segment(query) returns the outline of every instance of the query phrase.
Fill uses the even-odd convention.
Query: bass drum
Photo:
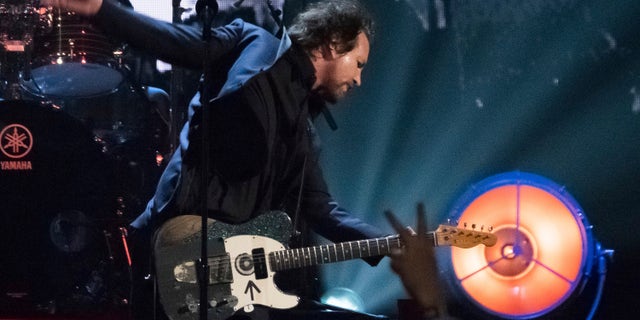
[[[113,41],[92,25],[87,18],[79,16],[73,12],[64,12],[58,9],[45,9],[40,18],[48,23],[40,23],[48,27],[35,34],[31,76],[30,81],[26,81],[24,85],[29,91],[43,97],[84,97],[104,94],[112,91],[124,80],[122,59],[123,51],[122,45]]]
[[[78,120],[95,135],[96,139],[101,143],[103,152],[114,164],[114,177],[116,188],[116,196],[122,201],[125,208],[124,213],[126,218],[135,218],[152,195],[164,165],[164,157],[169,151],[168,141],[169,127],[168,119],[169,97],[161,89],[136,86],[126,81],[109,93],[92,97],[52,98],[48,100],[60,107],[64,112]],[[155,97],[160,96],[165,98],[150,98],[150,95]]]
[[[92,133],[80,122],[52,105],[33,101],[0,101],[0,200],[0,241],[5,249],[0,267],[0,315],[36,317],[40,315],[89,313],[113,307],[115,302],[127,299],[114,292],[126,291],[114,287],[123,283],[112,279],[124,277],[127,272],[124,263],[117,263],[107,237],[116,221],[112,216],[115,211],[113,165],[94,138]]]

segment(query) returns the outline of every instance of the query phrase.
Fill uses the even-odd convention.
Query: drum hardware
[[[20,84],[23,79],[29,80],[30,76],[30,63],[33,46],[34,35],[40,28],[39,8],[38,1],[28,1],[0,0],[0,53],[2,53],[2,59],[0,62],[0,86],[2,89],[2,98],[17,100],[21,98],[21,91]]]
[[[39,11],[36,3],[39,1],[20,1],[2,0],[0,3],[0,42],[3,46],[4,50],[10,52],[23,52],[27,46],[32,45],[34,31],[37,24]]]

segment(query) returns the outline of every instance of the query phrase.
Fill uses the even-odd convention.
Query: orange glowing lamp
[[[591,229],[580,207],[564,188],[541,176],[520,172],[509,172],[485,179],[465,193],[453,209],[452,217],[460,222],[480,222],[485,225],[493,226],[493,232],[497,238],[497,243],[492,247],[479,246],[467,249],[451,247],[451,265],[456,284],[475,305],[491,315],[514,319],[527,319],[547,314],[565,302],[583,282],[583,275],[591,270],[595,247],[591,237]]]

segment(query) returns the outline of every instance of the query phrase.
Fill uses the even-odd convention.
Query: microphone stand
[[[210,62],[208,58],[210,51],[211,30],[213,19],[218,10],[218,6],[216,0],[201,0],[196,3],[196,10],[201,12],[203,24],[203,29],[202,38],[204,47],[203,70],[203,84],[201,96],[202,121],[201,126],[201,169],[200,186],[202,194],[201,203],[201,257],[199,262],[200,306],[200,320],[207,320],[208,309],[209,305],[208,300],[208,287],[210,267],[208,263],[207,236],[207,222],[208,218],[207,193],[207,182],[209,166],[209,132],[210,112],[209,108],[211,80]]]

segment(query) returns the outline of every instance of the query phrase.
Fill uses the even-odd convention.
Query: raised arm
[[[96,14],[100,9],[103,3],[103,0],[41,0],[40,3],[43,6],[50,6],[61,9],[69,11],[73,11],[79,14],[86,16],[92,16]]]
[[[180,24],[175,24],[159,20],[135,11],[113,0],[42,0],[41,5],[49,5],[90,17],[95,24],[106,34],[128,44],[132,47],[166,62],[180,66],[199,70],[203,64],[205,52],[207,52],[209,61],[214,62],[218,61],[220,57],[230,52],[238,43],[243,25],[235,24],[213,29],[212,39],[209,43],[210,49],[205,51],[201,28]]]

